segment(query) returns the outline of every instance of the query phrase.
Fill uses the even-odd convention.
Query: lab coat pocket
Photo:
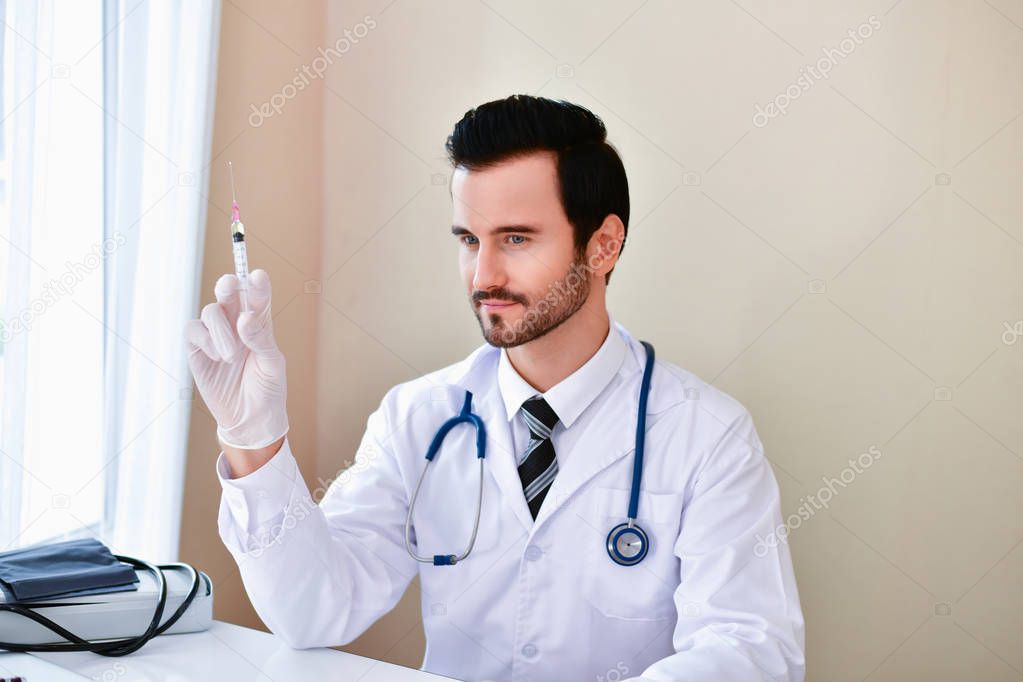
[[[581,580],[583,594],[592,606],[605,616],[611,618],[644,621],[667,619],[675,615],[674,592],[680,582],[680,563],[672,551],[678,537],[683,499],[683,493],[656,493],[641,491],[636,522],[647,534],[649,546],[648,553],[637,565],[624,566],[614,562],[607,551],[607,536],[613,527],[627,521],[630,493],[629,489],[595,488],[589,494],[593,533],[589,533],[582,555],[584,559]]]

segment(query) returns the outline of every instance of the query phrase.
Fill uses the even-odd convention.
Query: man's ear
[[[603,278],[616,264],[626,237],[624,224],[616,214],[609,214],[595,232],[591,235],[586,252],[586,263],[593,273]]]

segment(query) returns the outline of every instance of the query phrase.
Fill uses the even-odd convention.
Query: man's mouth
[[[498,310],[510,307],[518,304],[514,302],[500,301],[488,300],[480,302],[480,307],[485,310]]]

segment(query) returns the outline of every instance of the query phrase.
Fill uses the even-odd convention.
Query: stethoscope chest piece
[[[633,522],[626,522],[613,527],[607,537],[607,550],[610,557],[615,563],[625,566],[631,566],[640,562],[647,554],[649,547],[648,537],[644,530]]]

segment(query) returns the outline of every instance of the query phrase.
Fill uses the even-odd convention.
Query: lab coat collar
[[[576,419],[604,389],[622,365],[626,351],[625,342],[611,316],[608,333],[598,350],[580,367],[542,395],[557,415],[560,423],[566,428],[570,428]],[[502,348],[499,353],[498,370],[498,382],[508,419],[512,420],[524,401],[538,394],[537,390],[523,379],[513,366],[508,356],[507,349]]]
[[[581,456],[569,457],[555,479],[535,521],[529,512],[516,467],[517,458],[512,449],[511,427],[497,380],[500,349],[488,344],[480,346],[464,360],[452,367],[447,380],[448,384],[473,393],[472,409],[486,425],[487,454],[485,466],[501,489],[504,503],[510,507],[530,537],[595,475],[635,450],[636,407],[645,359],[645,348],[616,321],[615,326],[625,345],[624,359],[611,381],[616,384],[611,390],[620,390],[631,399],[603,401],[600,406],[600,414],[595,414],[591,426],[575,444]],[[658,371],[664,371],[664,366],[657,362],[647,406],[648,429],[652,426],[648,416],[658,413],[683,400],[678,382],[659,382]],[[627,488],[628,480],[621,485]]]

